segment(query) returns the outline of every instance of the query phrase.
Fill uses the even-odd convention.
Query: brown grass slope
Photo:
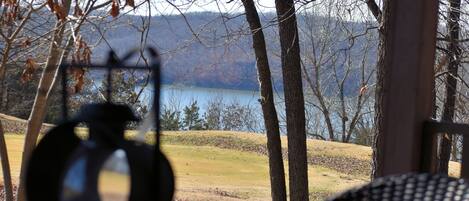
[[[26,120],[11,116],[0,113],[0,120],[2,124],[5,131],[5,132],[9,133],[20,134],[24,134],[26,130],[27,126],[27,120]],[[41,133],[45,133],[45,132],[54,125],[50,124],[43,124],[43,126],[41,130]]]
[[[177,132],[163,132],[162,143],[163,149],[172,163],[175,170],[177,189],[176,200],[270,200],[266,142],[265,135],[251,133],[224,131],[179,131]],[[369,147],[357,145],[308,139],[307,143],[308,147],[308,153],[310,192],[310,200],[321,200],[330,195],[351,187],[365,183],[369,180],[371,151]],[[17,135],[26,125],[26,120],[0,114],[0,120],[10,126],[6,137],[14,181],[17,178],[24,139],[24,135]],[[108,195],[118,195],[129,187],[125,182],[126,177],[109,177],[104,180],[112,184],[109,189]],[[459,169],[459,163],[450,163],[451,175],[456,176]],[[287,137],[282,137],[283,156],[287,156]],[[147,142],[152,143],[152,135],[147,135]],[[131,139],[135,132],[128,130],[128,135]],[[45,130],[53,125],[45,125]],[[87,132],[82,129],[78,132]]]

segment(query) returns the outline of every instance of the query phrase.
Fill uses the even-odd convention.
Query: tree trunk
[[[49,56],[46,63],[40,80],[35,99],[30,116],[28,120],[25,140],[22,158],[19,187],[18,185],[17,201],[25,201],[25,180],[27,163],[36,145],[39,133],[45,117],[47,105],[47,101],[55,83],[58,71],[58,67],[61,63],[64,51],[63,51],[61,46],[63,38],[63,35],[65,28],[64,22],[57,22],[55,26],[56,29],[54,33],[50,48]]]
[[[458,70],[460,63],[461,51],[458,44],[460,28],[459,24],[460,18],[460,8],[461,0],[449,0],[450,4],[448,8],[448,12],[447,27],[449,35],[448,34],[449,43],[447,49],[448,49],[447,53],[449,61],[447,67],[448,74],[446,76],[446,90],[444,106],[443,105],[442,121],[449,122],[453,122],[455,111],[455,104],[457,89],[457,84]],[[451,153],[452,135],[448,134],[444,134],[439,138],[438,151],[438,161],[436,169],[438,173],[443,174],[448,174],[448,165],[450,158]]]
[[[336,139],[333,126],[332,124],[332,120],[330,116],[331,116],[329,110],[325,107],[321,110],[325,119],[326,124],[329,136],[329,140],[331,141],[335,141]]]
[[[4,187],[5,197],[5,201],[13,201],[13,189],[11,177],[11,173],[8,155],[6,143],[4,133],[5,135],[1,121],[0,122],[0,156],[3,174]]]
[[[279,27],[279,34],[281,49],[281,58],[283,78],[285,101],[288,144],[289,186],[290,200],[295,201],[301,201],[308,200],[309,194],[308,189],[307,154],[306,143],[305,120],[304,100],[302,83],[301,66],[300,52],[297,23],[294,4],[294,0],[277,0],[275,1]]]
[[[382,13],[380,9],[375,0],[366,0],[366,3],[369,10],[371,11],[377,22],[382,22]]]
[[[267,54],[266,45],[261,23],[253,0],[242,0],[246,14],[246,18],[249,24],[252,35],[254,52],[255,52],[259,83],[261,96],[260,101],[262,108],[267,136],[267,145],[269,156],[269,163],[272,201],[286,201],[286,189],[284,167],[283,163],[281,143],[279,127],[279,123],[275,106],[271,78],[271,74]]]
[[[10,56],[10,52],[12,43],[11,39],[10,41],[6,41],[2,56],[2,60],[0,64],[0,111],[5,111],[6,107],[7,97],[7,79],[6,79],[8,58]]]
[[[348,120],[345,103],[344,86],[344,79],[339,86],[340,93],[339,91],[341,109],[341,113],[340,118],[341,116],[341,120],[342,126],[341,124],[342,130],[342,142],[346,142],[347,136],[347,129],[346,125]]]
[[[382,143],[380,133],[382,133],[384,128],[383,126],[384,96],[385,77],[386,73],[385,62],[386,49],[387,43],[385,37],[388,32],[387,28],[389,25],[389,17],[390,11],[389,2],[390,0],[383,0],[383,11],[379,15],[375,15],[376,19],[382,21],[378,21],[381,25],[379,29],[379,45],[378,60],[376,68],[377,68],[377,80],[375,96],[375,123],[373,132],[372,147],[373,151],[372,156],[372,166],[371,179],[377,178],[382,170],[382,165],[378,163],[380,157],[382,157],[380,150],[378,148],[380,143]],[[370,2],[375,2],[373,1],[367,1]],[[369,6],[370,10],[372,8]]]

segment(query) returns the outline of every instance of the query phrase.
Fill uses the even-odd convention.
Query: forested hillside
[[[159,16],[153,16],[147,33],[141,28],[142,21],[140,16],[128,15],[122,16],[118,19],[107,22],[105,31],[95,32],[93,27],[89,27],[90,32],[86,37],[90,44],[96,44],[93,53],[94,61],[105,59],[107,51],[111,48],[120,54],[143,43],[156,47],[162,52],[164,64],[163,73],[165,84],[178,84],[203,87],[252,90],[258,87],[255,65],[255,60],[247,25],[243,17],[235,16],[229,16],[221,17],[219,13],[203,12],[205,13],[190,13],[185,15]],[[277,39],[277,26],[271,22],[276,16],[272,13],[267,13],[263,17],[268,48],[271,53],[270,62],[273,74],[274,84],[277,89],[282,89],[279,52],[279,43]],[[319,33],[323,31],[321,27],[323,21],[330,20],[319,16],[312,16],[299,15],[300,25],[305,30],[317,27],[315,31]],[[336,34],[336,42],[329,47],[331,51],[340,51],[348,48],[350,41],[345,37],[346,33],[335,32],[329,34]],[[362,58],[361,54],[376,55],[376,49],[366,52],[361,52],[359,47],[363,46],[366,39],[362,37],[354,42],[355,48],[351,51],[357,55],[352,62],[358,64]],[[353,79],[359,79],[358,72],[352,72],[357,74],[349,77],[353,78],[346,85],[346,94],[356,91],[358,86]],[[348,22],[346,23],[358,32],[367,28],[364,23]],[[302,45],[304,49],[312,49],[312,45],[307,40],[307,35],[303,33],[304,41]],[[374,65],[375,58],[369,57],[368,65]],[[339,71],[343,71],[343,64],[331,64],[336,65]],[[311,21],[316,21],[312,26]],[[338,57],[343,57],[339,52]],[[314,40],[321,40],[319,37]]]
[[[105,62],[108,51],[112,49],[121,55],[133,48],[144,46],[154,46],[161,52],[163,63],[163,83],[168,84],[227,89],[255,90],[259,87],[250,31],[243,15],[239,14],[223,14],[211,12],[187,13],[183,15],[171,15],[147,17],[125,14],[114,17],[91,17],[90,22],[84,24],[80,33],[82,40],[90,47],[92,62]],[[372,115],[368,110],[374,102],[371,97],[374,81],[377,46],[376,26],[373,21],[351,21],[335,16],[327,16],[304,12],[298,13],[304,89],[306,101],[308,135],[317,136],[326,136],[326,122],[329,122],[329,138],[337,139],[338,128],[347,128],[349,124],[360,125],[360,132],[368,133],[371,121],[361,122],[362,119],[370,120]],[[12,59],[6,81],[7,91],[3,113],[23,118],[28,118],[39,81],[41,71],[34,69],[45,64],[47,43],[40,43],[36,40],[33,48],[24,53],[22,48],[18,48],[20,59]],[[281,92],[283,88],[280,61],[280,47],[275,13],[264,13],[261,17],[265,35],[270,66],[275,92]],[[84,85],[80,100],[72,98],[77,104],[70,103],[74,109],[90,100],[97,101],[100,97],[99,92],[103,75],[96,72],[87,72],[84,77]],[[143,84],[146,76],[137,75],[128,80],[128,73],[115,81],[126,93],[116,93],[121,96],[116,100],[132,100],[137,97],[136,86]],[[44,35],[53,24],[50,20],[50,13],[46,12],[33,15],[34,21],[26,25],[29,31],[24,34],[28,36]],[[51,96],[45,122],[56,122],[60,117],[60,87],[56,87]],[[22,81],[28,59],[34,63],[32,72],[26,83]],[[283,101],[279,100],[277,107],[282,108]],[[140,64],[145,61],[141,58],[136,58]],[[200,106],[205,107],[207,103],[199,102]],[[356,129],[348,129],[350,134]],[[100,16],[99,12],[91,16]],[[67,56],[68,63],[72,56]],[[259,105],[249,105],[253,108]],[[346,119],[356,119],[351,122]]]

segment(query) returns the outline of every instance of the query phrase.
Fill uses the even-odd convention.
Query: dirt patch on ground
[[[125,195],[119,194],[105,193],[107,194],[101,195],[101,200],[104,201],[127,201],[128,199],[129,198]],[[0,201],[4,201],[6,200],[6,196],[3,184],[0,184]],[[14,198],[13,200],[16,200],[16,196],[17,188],[15,185],[13,190]]]
[[[228,190],[226,190],[219,188],[209,188],[207,189],[187,189],[183,190],[179,189],[180,190],[176,193],[175,200],[176,201],[216,201],[220,200],[227,201],[235,201],[248,200],[252,200],[252,199],[242,193]]]
[[[308,163],[310,164],[317,165],[329,168],[348,175],[352,175],[369,176],[371,172],[371,165],[369,161],[356,159],[340,156],[333,156],[335,157],[327,156],[321,156],[309,154],[308,157]]]
[[[250,140],[239,138],[232,136],[219,136],[187,135],[164,135],[162,143],[199,146],[212,146],[220,148],[237,150],[239,151],[252,152],[263,155],[268,155],[266,144],[259,144]],[[316,155],[310,152],[308,154],[308,163],[312,165],[316,165],[335,170],[342,173],[351,175],[368,176],[371,171],[371,166],[370,161],[341,156],[334,156]],[[282,149],[283,158],[287,159],[288,150]]]
[[[312,201],[322,201],[328,198],[332,195],[334,195],[329,192],[310,192],[309,196],[309,200]]]

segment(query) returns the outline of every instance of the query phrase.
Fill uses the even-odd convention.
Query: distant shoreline
[[[162,87],[166,87],[178,89],[179,88],[186,88],[199,89],[203,89],[220,90],[236,91],[255,92],[259,92],[259,89],[238,88],[230,87],[207,86],[189,85],[177,83],[175,84],[162,84]]]

